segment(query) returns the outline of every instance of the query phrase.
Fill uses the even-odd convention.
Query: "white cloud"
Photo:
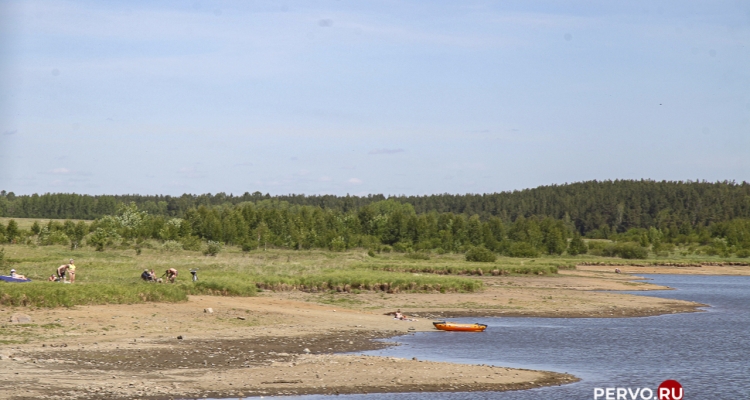
[[[49,171],[53,174],[69,174],[71,171],[69,169],[65,168],[56,168]]]
[[[350,184],[358,185],[363,183],[364,182],[360,179],[356,178],[350,178],[347,182]]]

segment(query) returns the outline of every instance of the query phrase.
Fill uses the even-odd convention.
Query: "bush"
[[[478,246],[470,249],[466,252],[465,257],[466,261],[473,262],[492,262],[496,261],[496,255],[491,251],[482,246]]]
[[[367,253],[369,257],[375,257],[375,253],[371,248]]]
[[[201,249],[201,243],[200,239],[194,236],[186,236],[181,239],[182,248],[185,250],[192,251],[200,251]]]
[[[618,257],[626,259],[646,259],[648,256],[648,249],[639,245],[638,243],[632,242],[625,242],[623,243],[613,243],[607,244],[602,247],[598,247],[591,253],[607,257]]]
[[[404,253],[409,252],[412,250],[412,244],[408,242],[398,242],[393,245],[393,251],[396,252]]]
[[[215,256],[221,251],[222,247],[221,243],[214,241],[209,241],[208,240],[206,249],[203,252],[204,255],[209,256]]]
[[[241,244],[241,248],[243,252],[249,252],[258,248],[258,243],[256,240],[248,239]]]
[[[525,242],[515,242],[510,245],[508,252],[509,257],[534,258],[539,256],[539,251],[534,247],[530,244]]]
[[[648,250],[636,243],[619,243],[615,245],[615,254],[622,258],[627,259],[646,259],[648,256]]]
[[[330,250],[333,251],[338,252],[342,252],[346,250],[346,242],[344,238],[340,236],[331,240],[330,246]]]
[[[750,249],[741,249],[736,252],[736,256],[739,258],[746,258],[750,257]]]
[[[173,240],[167,240],[161,246],[163,250],[169,252],[173,252],[178,251],[182,249],[182,245],[178,242]]]
[[[568,254],[574,256],[581,254],[585,254],[588,252],[588,248],[586,244],[577,232],[573,237],[569,245],[568,250]]]

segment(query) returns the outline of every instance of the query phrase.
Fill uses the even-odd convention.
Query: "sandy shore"
[[[613,274],[613,268],[586,267],[579,270],[561,272],[559,276],[509,277],[485,277],[484,292],[456,294],[315,294],[295,292],[265,293],[253,298],[194,296],[187,303],[90,306],[50,310],[21,308],[0,310],[0,377],[0,398],[58,398],[77,399],[100,398],[173,398],[238,397],[264,395],[437,391],[501,391],[570,383],[577,378],[563,374],[488,366],[428,362],[421,360],[334,354],[345,352],[353,353],[385,346],[373,339],[433,330],[433,318],[456,316],[630,317],[699,310],[700,304],[674,300],[605,292],[612,290],[642,290],[669,289],[652,285],[625,274]],[[418,321],[399,321],[383,314],[399,308]],[[6,322],[17,312],[31,316],[32,324],[17,325]]]

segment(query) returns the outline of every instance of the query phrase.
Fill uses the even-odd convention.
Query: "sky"
[[[441,193],[490,193],[595,179],[716,180],[750,181],[750,1],[734,1],[416,1],[307,0],[303,1],[0,1],[0,189],[21,194],[54,192],[96,194],[270,193],[423,195]]]

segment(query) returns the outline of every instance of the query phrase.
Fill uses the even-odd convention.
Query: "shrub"
[[[746,258],[750,257],[750,249],[741,249],[736,252],[736,256],[740,258]]]
[[[588,252],[588,248],[585,242],[581,238],[580,234],[576,233],[571,240],[568,249],[568,254],[574,256],[581,254],[585,254]]]
[[[636,243],[629,242],[627,243],[619,243],[615,245],[615,254],[622,258],[627,259],[644,259],[648,257],[648,250]]]
[[[340,236],[337,237],[331,240],[330,246],[330,250],[338,252],[342,252],[346,250],[346,242],[344,238]]]
[[[169,252],[173,252],[178,251],[182,249],[182,245],[178,242],[173,240],[167,240],[161,246],[163,250]]]
[[[393,245],[393,251],[397,252],[404,253],[408,252],[412,250],[412,244],[408,242],[398,242]]]
[[[492,262],[496,261],[496,255],[491,251],[482,246],[478,246],[470,249],[466,252],[465,257],[466,261],[475,262]]]
[[[200,239],[194,236],[186,236],[181,239],[182,248],[185,250],[192,251],[200,251],[201,249],[201,243]]]
[[[221,243],[214,241],[209,241],[208,240],[206,249],[203,252],[204,255],[209,256],[215,256],[221,251],[222,247]]]
[[[241,248],[243,252],[249,252],[258,248],[258,243],[256,240],[248,239],[241,244]]]
[[[539,256],[539,251],[535,247],[530,244],[526,242],[515,242],[510,245],[508,252],[508,256],[513,257],[534,258]]]
[[[626,259],[644,259],[648,257],[648,249],[639,245],[638,243],[632,242],[625,242],[623,243],[611,243],[607,244],[602,247],[597,246],[597,248],[591,253],[599,253],[595,255],[600,255],[608,257],[618,257]]]
[[[375,257],[375,253],[371,248],[370,250],[368,250],[367,254],[369,255],[367,256],[374,257]]]

